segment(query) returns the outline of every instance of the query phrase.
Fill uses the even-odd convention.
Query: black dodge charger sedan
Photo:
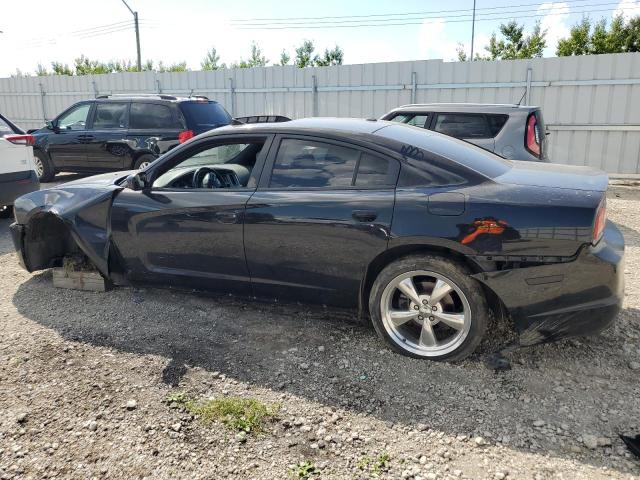
[[[383,121],[329,118],[222,127],[189,140],[140,171],[105,174],[57,186],[21,197],[15,204],[16,221],[11,228],[15,246],[26,269],[32,271],[60,265],[64,256],[82,253],[114,284],[152,284],[356,308],[364,318],[370,318],[380,337],[397,352],[419,358],[459,360],[472,353],[486,333],[490,313],[509,313],[523,346],[600,331],[615,318],[623,298],[623,239],[617,228],[605,219],[605,191],[609,180],[603,172],[581,167],[509,161],[462,141],[420,128]]]

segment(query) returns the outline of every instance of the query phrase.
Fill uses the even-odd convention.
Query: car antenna
[[[522,96],[518,103],[517,102],[517,106],[520,106],[527,92],[526,88],[525,87],[525,91],[524,91]]]

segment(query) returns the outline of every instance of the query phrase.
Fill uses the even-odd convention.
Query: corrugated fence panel
[[[219,102],[233,115],[277,114],[297,118],[312,116],[377,117],[400,105],[412,103],[448,102],[498,103],[528,103],[542,107],[549,134],[549,155],[554,162],[597,167],[616,173],[640,173],[640,53],[489,62],[446,62],[435,60],[379,63],[298,69],[292,66],[279,66],[247,69],[183,72],[133,72],[103,75],[77,76],[21,77],[0,79],[0,112],[25,128],[37,128],[76,102],[102,94],[159,93],[183,95],[201,94]]]

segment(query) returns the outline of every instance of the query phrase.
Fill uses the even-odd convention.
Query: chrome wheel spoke
[[[399,290],[413,302],[418,305],[421,303],[420,297],[415,288],[412,278],[406,278],[399,283],[397,287]]]
[[[434,305],[438,304],[446,295],[453,291],[453,288],[447,283],[440,279],[437,279],[435,285],[431,294],[429,298],[429,304]]]
[[[437,340],[434,333],[433,328],[430,321],[425,319],[423,323],[420,335],[419,342],[420,345],[426,347],[433,347],[437,345]]]
[[[452,328],[456,330],[462,330],[465,324],[465,315],[462,313],[458,314],[454,313],[434,312],[433,315],[442,322]]]
[[[416,318],[418,316],[418,312],[413,310],[393,310],[389,312],[389,314],[391,320],[396,327],[400,326],[411,320]]]

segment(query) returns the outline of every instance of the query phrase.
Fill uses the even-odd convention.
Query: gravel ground
[[[617,434],[640,433],[640,192],[633,188],[615,187],[609,191],[609,218],[622,225],[627,244],[626,270],[627,292],[624,309],[615,325],[600,336],[523,349],[510,355],[514,369],[499,374],[486,369],[478,356],[454,366],[404,358],[385,349],[372,330],[357,324],[349,313],[295,306],[268,305],[161,290],[120,288],[102,294],[53,289],[50,272],[31,275],[19,268],[8,234],[8,220],[0,223],[0,478],[211,478],[265,479],[302,477],[336,479],[379,478],[445,479],[450,478],[529,479],[640,478],[640,462],[629,454]],[[260,433],[238,434],[218,422],[206,423],[166,397],[180,392],[197,399],[237,397],[259,400],[276,412]]]

